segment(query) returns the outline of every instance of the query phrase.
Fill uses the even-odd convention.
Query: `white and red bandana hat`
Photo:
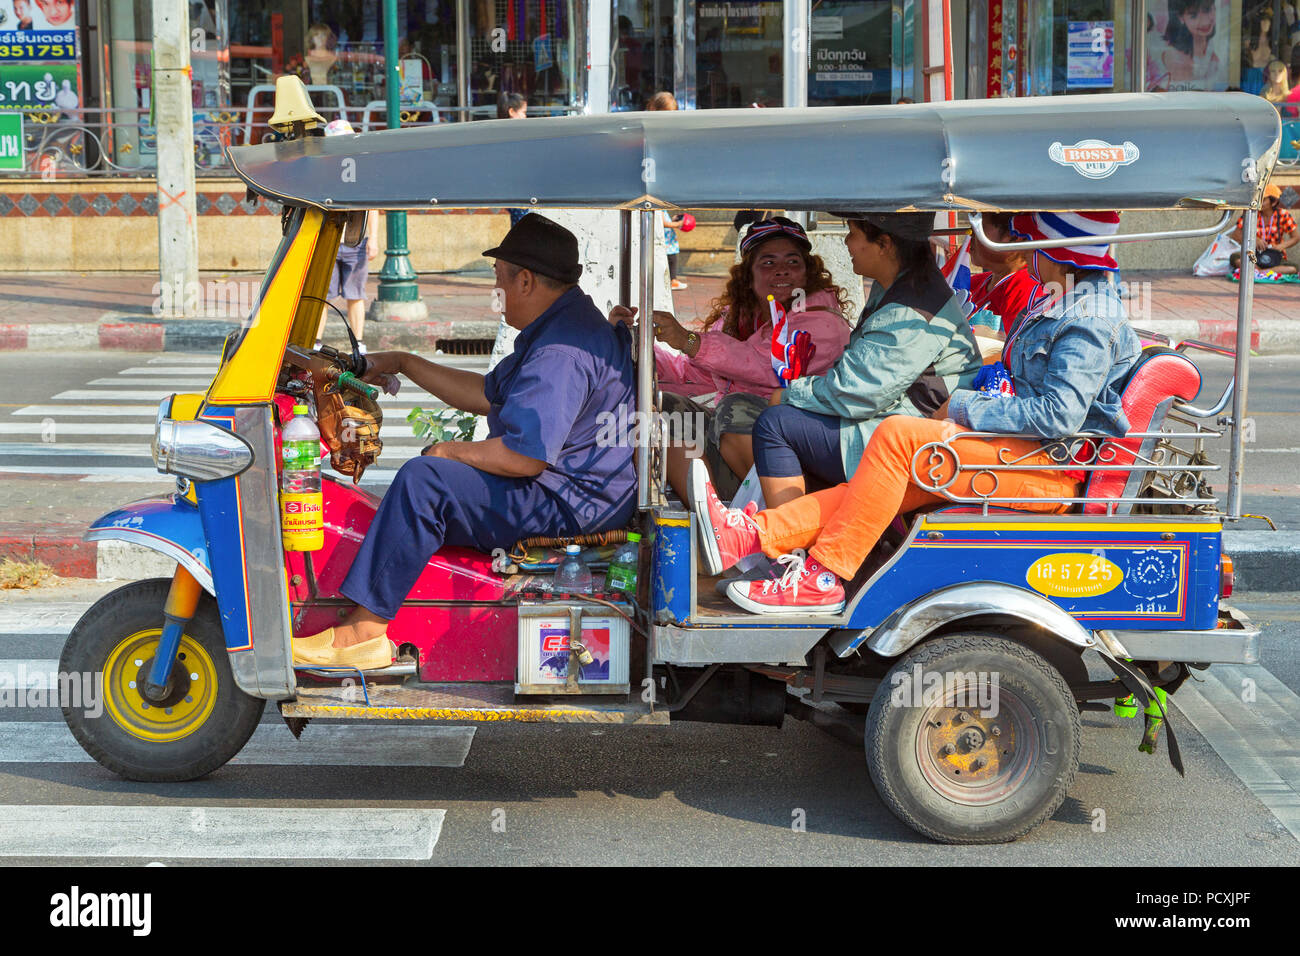
[[[1023,240],[1038,241],[1052,239],[1076,238],[1081,240],[1102,239],[1101,244],[1082,242],[1076,245],[1036,250],[1054,261],[1079,268],[1118,271],[1117,261],[1108,253],[1110,244],[1106,239],[1118,232],[1119,213],[1114,211],[1097,212],[1054,213],[1042,212],[1017,214],[1011,219],[1010,228],[1015,236]]]

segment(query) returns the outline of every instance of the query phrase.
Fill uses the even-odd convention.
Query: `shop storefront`
[[[969,54],[965,95],[969,97],[1184,90],[1265,92],[1271,63],[1276,85],[1289,91],[1296,79],[1300,48],[1300,21],[1291,0],[967,0]]]
[[[615,0],[616,42],[610,103],[615,110],[638,110],[656,91],[672,91],[681,108],[697,109],[781,106],[783,102],[782,48],[788,34],[783,2],[746,0]],[[808,105],[888,103],[915,96],[913,52],[914,4],[909,0],[829,0],[812,4],[808,84]]]

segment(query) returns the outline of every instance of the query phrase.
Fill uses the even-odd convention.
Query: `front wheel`
[[[991,634],[945,636],[919,646],[897,663],[880,686],[868,714],[865,741],[869,771],[880,797],[901,820],[930,839],[955,844],[1008,842],[1025,835],[1051,816],[1061,805],[1077,771],[1081,734],[1078,705],[1058,670],[1030,648]]]
[[[215,600],[202,594],[195,615],[184,629],[167,698],[154,703],[140,693],[163,630],[163,609],[170,583],[166,578],[133,582],[103,597],[74,626],[60,658],[60,674],[79,675],[82,683],[94,689],[102,706],[84,706],[95,701],[63,702],[62,713],[72,733],[86,752],[108,769],[130,780],[153,782],[179,782],[201,777],[223,765],[241,750],[258,725],[266,701],[244,693],[234,683]]]

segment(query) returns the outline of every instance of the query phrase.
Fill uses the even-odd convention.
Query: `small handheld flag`
[[[810,364],[815,353],[815,346],[810,333],[805,330],[790,331],[788,315],[771,294],[767,297],[773,323],[773,329],[771,349],[771,360],[778,383],[781,387],[787,387],[790,381],[802,376]]]
[[[964,316],[968,317],[975,311],[974,304],[971,299],[971,279],[970,240],[968,236],[957,252],[941,267],[941,272],[954,291],[956,298],[961,302]]]

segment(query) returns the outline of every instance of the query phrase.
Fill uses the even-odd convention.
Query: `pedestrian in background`
[[[663,233],[669,268],[672,291],[682,290],[688,287],[686,283],[679,280],[677,260],[680,250],[676,232],[684,223],[684,216],[670,219],[661,209],[657,214],[659,225]],[[665,90],[655,94],[646,104],[646,111],[674,111],[678,109],[678,105],[673,95]]]
[[[518,93],[510,93],[503,92],[497,97],[497,119],[525,119],[528,104],[524,96]],[[531,211],[526,208],[509,208],[511,229],[525,216]]]
[[[365,352],[363,340],[365,320],[366,292],[370,260],[376,257],[378,250],[377,236],[379,219],[377,210],[370,210],[367,214],[364,242],[354,248],[340,243],[327,294],[327,299],[344,298],[346,322],[360,344],[360,351]],[[354,130],[346,120],[339,119],[326,124],[325,136],[354,135]],[[322,344],[326,316],[323,312],[316,339],[316,349]]]

